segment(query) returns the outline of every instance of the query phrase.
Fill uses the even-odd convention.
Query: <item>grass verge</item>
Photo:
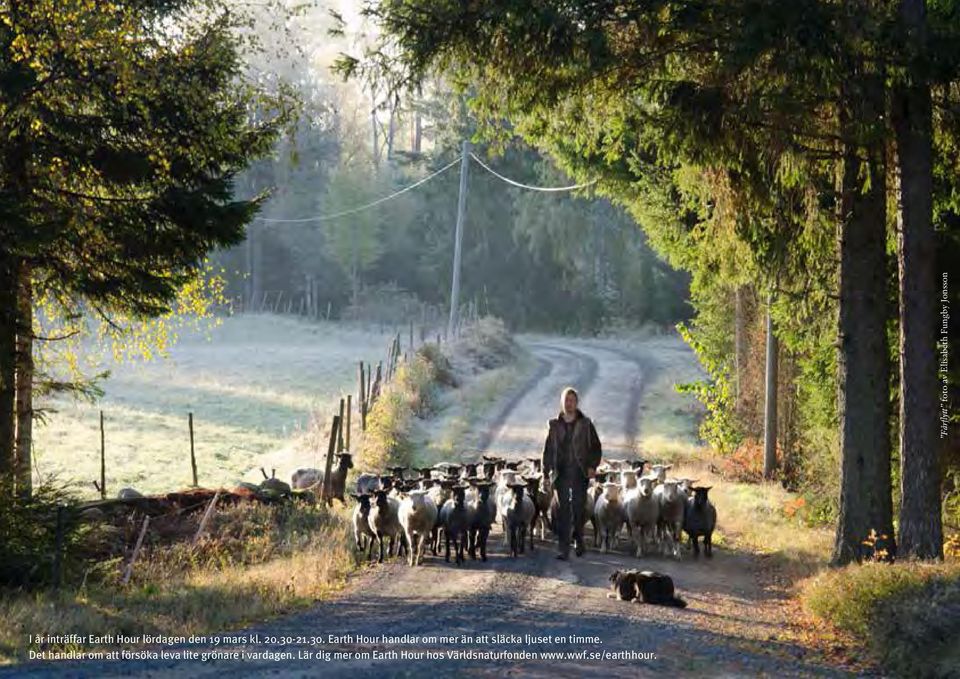
[[[866,563],[823,572],[805,582],[801,596],[805,609],[816,617],[865,642],[867,649],[884,670],[895,676],[934,678],[957,677],[960,672],[960,561],[943,563],[900,562],[896,563]]]
[[[163,532],[149,533],[129,584],[120,584],[120,555],[90,564],[78,581],[66,582],[59,592],[48,589],[0,594],[0,663],[26,661],[30,650],[40,650],[29,642],[29,634],[78,634],[82,636],[125,633],[130,635],[157,634],[184,636],[226,630],[306,607],[337,589],[355,564],[346,518],[321,506],[302,504],[265,505],[246,503],[218,511],[207,536],[194,545],[181,537],[195,532],[200,514],[178,517],[177,538]],[[111,542],[119,528],[103,523],[90,532],[89,540]],[[92,650],[89,644],[44,646],[47,651]]]

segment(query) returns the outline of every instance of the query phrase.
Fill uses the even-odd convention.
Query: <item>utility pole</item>
[[[764,458],[763,475],[765,479],[773,479],[777,465],[776,450],[778,436],[777,421],[778,371],[778,362],[779,346],[770,309],[774,299],[772,292],[768,299],[766,322],[766,357],[764,427]]]
[[[460,285],[461,257],[463,223],[465,215],[465,205],[467,190],[467,182],[469,163],[470,141],[463,141],[457,214],[452,279],[451,302],[447,333],[448,338],[452,338],[458,322]]]

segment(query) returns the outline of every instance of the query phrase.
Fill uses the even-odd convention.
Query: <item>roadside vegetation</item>
[[[803,589],[803,601],[809,611],[865,644],[873,658],[891,675],[904,677],[941,678],[956,677],[960,662],[960,561],[954,558],[944,563],[934,563],[903,561],[894,564],[875,562],[824,571],[807,582]]]
[[[418,349],[412,361],[401,364],[394,380],[385,387],[368,417],[368,427],[363,437],[358,467],[363,470],[378,470],[390,465],[410,465],[424,455],[425,443],[422,432],[424,422],[451,404],[443,391],[463,385],[456,398],[465,400],[467,408],[490,404],[495,400],[489,391],[475,391],[478,382],[489,387],[502,379],[503,374],[495,372],[514,362],[520,351],[501,320],[485,316],[465,329],[460,337],[442,350],[435,344],[428,344]],[[458,454],[463,450],[453,450],[456,445],[463,446],[463,441],[447,438],[440,445],[449,447],[449,452]],[[451,426],[460,428],[458,414]]]
[[[0,594],[0,662],[23,662],[36,647],[28,643],[29,635],[39,632],[63,634],[100,635],[107,633],[187,635],[222,631],[305,607],[338,588],[356,563],[344,512],[300,501],[269,505],[249,502],[220,508],[197,543],[192,543],[202,512],[155,517],[128,584],[123,582],[124,567],[142,521],[135,513],[114,521],[76,517],[67,526],[67,549],[63,559],[62,583],[58,590],[51,587],[53,535],[34,520],[32,579]],[[53,645],[44,650],[67,651],[93,647]]]

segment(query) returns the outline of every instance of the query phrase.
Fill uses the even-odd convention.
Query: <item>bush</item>
[[[825,572],[811,579],[804,587],[802,597],[806,608],[816,616],[866,641],[868,649],[885,670],[897,676],[926,677],[934,678],[956,676],[960,645],[960,563],[939,564],[907,562],[891,564],[872,562]]]
[[[74,567],[81,559],[87,529],[79,520],[76,510],[76,499],[64,489],[48,485],[36,488],[31,498],[18,500],[12,503],[0,503],[0,582],[0,587],[28,589],[52,583],[58,508],[62,506],[63,542],[61,565],[62,572]]]
[[[516,345],[502,320],[488,316],[480,319],[475,323],[466,328],[456,343],[457,350],[467,357],[482,369],[490,369],[502,366],[514,359],[516,355]]]

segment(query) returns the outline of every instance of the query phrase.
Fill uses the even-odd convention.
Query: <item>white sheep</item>
[[[386,539],[390,538],[390,553],[393,554],[396,541],[400,543],[398,553],[404,549],[404,536],[402,527],[399,521],[399,499],[388,496],[388,490],[380,489],[375,491],[368,517],[369,527],[376,537],[379,544],[379,555],[378,562],[382,563],[384,559],[384,543]]]
[[[594,510],[595,520],[601,531],[601,553],[609,552],[611,536],[614,540],[616,547],[619,539],[619,533],[625,519],[623,507],[620,497],[620,484],[606,481],[603,485],[603,492],[596,501]]]
[[[638,485],[637,472],[632,469],[621,469],[620,474],[620,479],[621,491],[625,502],[629,495],[637,489]]]
[[[369,525],[369,514],[371,506],[370,496],[366,494],[350,494],[358,502],[353,511],[352,518],[356,548],[361,552],[367,545],[367,558],[369,559],[371,555],[374,540],[376,537]]]
[[[398,511],[399,522],[404,531],[409,549],[409,566],[417,566],[422,560],[423,551],[436,523],[439,511],[427,491],[419,490],[411,490],[401,499]]]
[[[680,554],[680,546],[681,532],[684,520],[684,512],[687,500],[679,490],[678,483],[675,479],[666,479],[663,484],[654,488],[654,493],[658,500],[659,509],[658,532],[661,545],[671,551],[674,557],[679,558]]]
[[[651,467],[651,473],[655,476],[657,484],[662,484],[666,479],[666,472],[672,468],[673,464],[653,464]]]
[[[636,492],[631,493],[624,503],[628,529],[636,545],[636,554],[638,558],[645,554],[645,547],[650,541],[657,543],[657,531],[659,516],[659,502],[658,497],[654,495],[653,478],[644,476],[639,480]]]

